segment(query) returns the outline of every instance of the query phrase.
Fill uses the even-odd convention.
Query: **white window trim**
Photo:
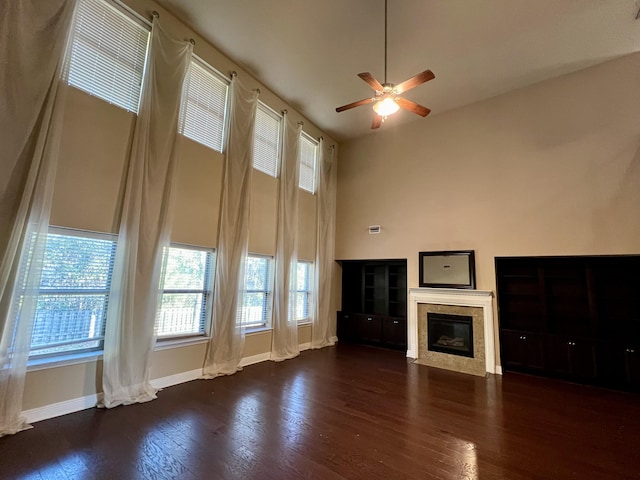
[[[229,92],[230,80],[218,70],[196,54],[192,54],[192,58],[191,63],[203,69],[205,73],[209,74],[226,86],[226,90],[222,115],[221,133],[220,146],[219,150],[187,135],[184,132],[187,113],[185,105],[180,107],[186,110],[181,112],[180,129],[180,134],[189,139],[202,145],[207,148],[217,152],[224,153],[226,149],[229,124],[229,103],[230,105]],[[188,90],[189,86],[186,82],[183,94],[182,102],[188,101]]]
[[[209,278],[205,279],[205,283],[210,286],[208,297],[206,301],[205,309],[204,332],[182,334],[162,336],[157,336],[156,339],[154,350],[162,350],[175,347],[206,342],[211,336],[211,326],[213,311],[213,298],[215,294],[214,287],[214,278],[217,255],[216,249],[212,247],[204,247],[192,244],[176,243],[172,242],[168,248],[179,248],[196,250],[208,252],[213,258],[209,273]],[[159,304],[157,309],[160,310],[161,306]]]
[[[260,331],[272,330],[272,320],[274,296],[274,280],[275,260],[273,256],[269,255],[248,253],[246,257],[263,258],[268,259],[268,267],[267,290],[249,290],[245,288],[243,290],[243,300],[241,308],[244,308],[244,297],[246,293],[261,292],[266,292],[266,305],[264,310],[266,318],[264,323],[259,325],[243,326],[244,333],[254,333]]]
[[[318,158],[319,142],[314,138],[310,135],[303,131],[302,130],[300,140],[304,139],[310,142],[314,145],[315,149],[314,161],[313,168],[313,180],[312,191],[309,190],[301,186],[299,178],[298,180],[298,188],[312,195],[316,195],[317,191],[318,169]],[[302,160],[300,157],[300,171],[302,168]],[[300,147],[300,155],[301,157],[302,147]]]
[[[313,323],[313,318],[311,308],[313,304],[312,298],[313,292],[313,285],[312,285],[314,262],[306,260],[302,260],[298,259],[296,263],[303,263],[308,265],[308,290],[298,290],[297,285],[295,291],[296,297],[299,292],[304,292],[308,294],[307,309],[308,316],[304,318],[296,320],[298,325],[309,324]]]
[[[27,371],[34,371],[44,369],[90,362],[102,358],[104,349],[99,349],[77,352],[70,352],[59,355],[48,355],[29,357],[27,364]],[[50,225],[46,234],[73,236],[103,240],[108,239],[117,242],[118,236],[113,233],[79,229],[75,228]]]
[[[266,104],[258,100],[258,104],[256,110],[262,110],[271,117],[278,121],[279,126],[278,131],[278,144],[275,161],[275,174],[272,178],[280,178],[281,161],[283,146],[283,137],[284,133],[283,120],[283,116]],[[255,165],[256,156],[255,149],[254,150],[252,162],[252,167],[257,170],[266,175],[273,176],[270,174],[258,169]],[[254,133],[254,137],[253,141],[255,142],[255,130]]]

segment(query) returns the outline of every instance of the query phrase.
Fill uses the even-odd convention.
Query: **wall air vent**
[[[379,225],[368,226],[369,234],[379,234],[381,230],[381,226]]]

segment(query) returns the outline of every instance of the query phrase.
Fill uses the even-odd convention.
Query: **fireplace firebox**
[[[467,357],[474,358],[473,345],[474,347],[473,335],[472,316],[435,313],[428,312],[427,317],[428,339],[428,350],[438,352]]]

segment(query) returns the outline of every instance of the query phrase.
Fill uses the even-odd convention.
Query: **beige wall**
[[[127,160],[133,134],[135,115],[70,87],[65,115],[60,160],[55,186],[51,220],[52,225],[102,232],[117,233],[122,199]],[[187,138],[181,138],[181,150],[173,196],[173,219],[172,242],[216,248],[225,156]],[[94,359],[83,363],[30,371],[27,376],[23,406],[25,410],[95,394],[101,386],[101,362]],[[286,108],[295,121],[304,121],[304,130],[315,138],[325,134],[239,67],[153,2],[148,0],[126,0],[133,9],[149,18],[152,9],[160,12],[164,26],[178,37],[196,39],[195,53],[225,75],[234,69],[247,87],[261,89],[260,100],[278,112]],[[270,255],[275,255],[275,228],[278,180],[255,170],[252,185],[250,237],[249,252]],[[160,350],[153,353],[151,375],[154,379],[202,368],[205,349],[204,343]],[[316,196],[300,191],[300,234],[299,247],[301,259],[314,260],[316,236]],[[244,357],[266,354],[271,349],[271,331],[247,334]],[[310,326],[300,326],[300,344],[310,342]]]
[[[418,251],[475,249],[478,289],[495,290],[494,257],[509,255],[563,255],[640,253],[640,54],[635,54],[462,108],[394,128],[391,118],[378,133],[342,144],[339,164],[336,253],[337,259],[408,258],[408,286],[418,287]],[[381,224],[382,234],[368,236],[367,225]]]

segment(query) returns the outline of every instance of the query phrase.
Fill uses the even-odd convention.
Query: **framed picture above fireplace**
[[[419,252],[419,287],[445,288],[475,289],[476,282],[475,275],[475,259],[473,250],[468,250],[464,251],[445,251]]]

